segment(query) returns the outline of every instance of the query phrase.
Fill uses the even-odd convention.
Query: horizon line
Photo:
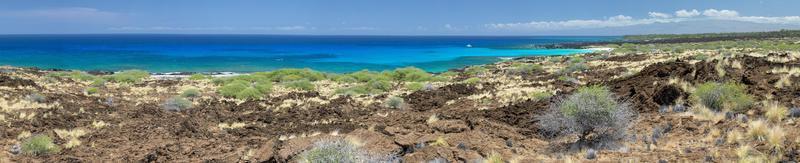
[[[15,34],[17,33],[4,34],[0,33],[0,36],[22,36],[29,35],[27,36],[40,35],[242,35],[265,36],[360,36],[393,37],[416,37],[414,36],[423,37],[546,37],[550,36],[565,37],[617,37],[628,36],[626,35],[571,35],[567,34],[561,35],[538,35],[534,34],[530,35],[515,35],[511,34],[507,35],[495,35],[477,34],[473,35],[467,34],[270,34],[254,33],[250,34],[246,33],[23,33]]]

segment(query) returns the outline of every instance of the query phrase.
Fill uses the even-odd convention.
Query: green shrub
[[[69,72],[52,72],[47,74],[48,77],[52,77],[67,78],[72,79],[78,81],[89,81],[93,80],[98,77],[92,75],[85,72],[79,71],[71,71]]]
[[[546,99],[550,99],[548,98],[552,97],[552,94],[547,92],[533,92],[528,95],[532,100],[536,101]]]
[[[467,75],[472,76],[480,75],[484,74],[487,70],[487,69],[481,66],[471,66],[473,67],[469,67],[463,72]]]
[[[198,73],[194,73],[196,74],[193,74],[187,79],[192,80],[201,80],[208,79],[209,77],[209,76]]]
[[[708,82],[698,86],[694,93],[692,94],[692,98],[697,102],[707,107],[708,108],[716,111],[727,110],[740,113],[746,112],[753,104],[754,100],[752,96],[746,93],[744,85],[729,82],[725,83]]]
[[[60,151],[59,147],[55,144],[54,144],[52,140],[49,136],[45,135],[36,135],[24,141],[21,146],[21,151],[26,154],[33,155],[44,155],[54,153]]]
[[[248,87],[239,92],[235,95],[235,98],[240,99],[246,100],[249,99],[258,99],[262,97],[263,97],[264,94],[256,88],[252,87]]]
[[[350,75],[338,75],[332,78],[334,79],[331,80],[341,83],[353,83],[360,82],[356,78]]]
[[[250,82],[240,78],[241,79],[233,80],[228,82],[217,90],[222,96],[229,97],[233,97],[239,99],[245,100],[252,99],[258,99],[271,92],[272,86],[271,81]]]
[[[405,105],[404,99],[399,97],[393,96],[391,97],[390,97],[383,103],[388,107],[394,109],[400,109],[404,107]]]
[[[586,61],[583,57],[579,56],[572,56],[574,57],[570,57],[570,61],[572,64],[583,63]]]
[[[172,97],[174,98],[167,99],[165,102],[162,106],[165,110],[170,111],[179,111],[191,108],[192,106],[192,102],[182,97]]]
[[[550,137],[557,137],[571,135],[579,135],[578,145],[587,145],[596,148],[606,148],[616,146],[619,141],[626,137],[627,129],[631,126],[630,123],[633,118],[633,112],[624,104],[618,103],[611,92],[606,87],[598,86],[589,86],[580,88],[571,95],[557,103],[546,113],[538,118],[540,126],[544,135]]]
[[[516,73],[525,74],[531,74],[543,70],[543,68],[541,65],[535,64],[516,63],[513,65],[512,65],[514,70]]]
[[[216,85],[223,85],[227,83],[228,81],[229,83],[230,78],[213,78],[211,82]]]
[[[589,69],[589,67],[584,63],[570,63],[567,67],[563,68],[560,72],[562,74],[567,74],[572,73],[578,71],[584,71]]]
[[[465,80],[464,79],[464,83],[471,84],[475,84],[479,83],[481,79],[476,77],[471,77],[473,78],[469,78]]]
[[[293,81],[285,83],[284,84],[286,87],[298,90],[308,91],[312,91],[315,90],[315,85],[309,81],[307,80],[300,80],[296,81]]]
[[[387,81],[383,80],[372,80],[368,82],[367,81],[366,86],[371,90],[377,90],[381,92],[391,91],[393,88],[391,83]]]
[[[32,93],[27,96],[26,95],[26,100],[28,101],[40,103],[46,102],[47,98],[44,96],[38,93]]]
[[[398,161],[396,157],[392,155],[378,155],[372,154],[345,140],[341,139],[326,139],[315,142],[312,148],[299,154],[297,162],[306,163],[358,163],[365,162],[363,163],[382,162],[396,162]]]
[[[254,89],[255,87],[260,93],[265,94],[267,94],[271,92],[272,90],[272,83],[270,82],[258,82],[253,85]]]
[[[85,92],[90,95],[93,94],[95,94],[99,92],[99,89],[95,87],[89,87],[85,89]]]
[[[183,91],[180,96],[183,97],[190,98],[199,97],[200,95],[200,91],[198,89],[194,88],[190,88]]]
[[[406,85],[406,89],[413,91],[417,91],[422,89],[426,86],[422,83],[416,82],[412,83],[407,83]]]
[[[337,90],[336,93],[339,94],[355,95],[364,94],[377,94],[389,91],[393,90],[392,89],[392,85],[388,81],[382,80],[373,80],[366,83],[359,85],[354,86],[347,88]]]
[[[356,81],[361,82],[368,82],[374,80],[390,80],[389,77],[383,75],[383,74],[366,70],[361,70],[363,71],[360,71],[352,73],[345,75],[354,78]]]
[[[246,81],[240,80],[236,80],[228,83],[219,88],[218,91],[222,96],[230,97],[234,97],[240,92],[245,89],[249,87],[250,83]]]
[[[704,54],[698,54],[692,57],[694,58],[692,59],[697,60],[701,60],[701,61],[703,60],[707,60],[708,58],[708,56]]]
[[[324,80],[327,79],[326,74],[321,72],[315,71],[307,68],[303,69],[296,69],[290,68],[288,69],[281,69],[273,71],[267,72],[261,72],[253,73],[253,77],[264,79],[268,79],[274,82],[286,82],[303,80],[314,81]],[[255,80],[250,80],[253,81]]]
[[[140,82],[143,78],[147,78],[151,75],[146,71],[140,70],[125,70],[127,71],[118,72],[114,74],[107,77],[108,80],[110,81],[122,83],[133,83]]]
[[[450,78],[452,77],[456,77],[458,74],[458,73],[450,71],[446,71],[448,72],[444,72],[438,75],[438,76]]]
[[[106,83],[106,80],[102,78],[96,78],[94,79],[93,79],[91,84],[90,85],[94,87],[104,87]]]
[[[400,68],[396,69],[393,71],[388,71],[384,72],[384,75],[389,77],[390,78],[395,81],[402,82],[418,82],[427,81],[431,79],[432,75],[421,69],[413,67],[406,67],[404,68]]]

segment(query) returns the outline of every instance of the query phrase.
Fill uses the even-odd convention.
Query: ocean
[[[247,72],[266,71],[284,68],[309,68],[321,71],[342,73],[357,71],[365,69],[377,71],[412,66],[432,72],[439,72],[454,68],[495,62],[512,57],[552,55],[564,55],[591,52],[585,49],[540,49],[538,45],[573,42],[605,41],[619,38],[615,37],[541,36],[312,36],[290,35],[187,35],[143,34],[129,35],[99,34],[97,35],[0,35],[0,65],[62,69],[116,71],[130,69],[140,69],[152,72]]]

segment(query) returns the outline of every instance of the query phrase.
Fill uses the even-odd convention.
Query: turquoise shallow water
[[[244,72],[265,71],[283,68],[311,68],[317,70],[331,72],[349,72],[367,69],[376,71],[408,66],[414,66],[433,72],[472,65],[489,63],[498,61],[505,57],[549,55],[563,55],[590,52],[584,49],[553,49],[519,48],[538,45],[569,42],[603,41],[618,38],[614,37],[499,37],[477,36],[290,36],[268,35],[0,35],[0,65],[31,66],[46,68],[111,71],[129,69],[142,69],[154,72]]]

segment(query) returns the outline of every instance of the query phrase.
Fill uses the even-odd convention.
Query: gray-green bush
[[[396,162],[397,157],[392,155],[372,154],[345,140],[341,139],[337,139],[326,139],[315,142],[312,148],[303,152],[298,155],[297,161],[304,163],[357,163],[388,162]]]
[[[199,97],[200,95],[200,91],[198,89],[194,88],[188,88],[183,91],[180,96],[183,97],[190,98]]]
[[[23,142],[21,146],[21,150],[24,154],[35,155],[44,155],[58,152],[60,149],[57,145],[53,143],[52,139],[49,136],[45,135],[36,135],[30,138],[29,138]]]
[[[238,99],[244,100],[253,99],[258,99],[271,92],[272,86],[271,81],[263,81],[265,80],[255,82],[251,82],[244,79],[236,79],[228,82],[216,90],[221,95],[227,97],[232,97]]]
[[[284,83],[284,86],[294,89],[299,90],[307,91],[311,91],[315,90],[315,85],[309,81],[307,80],[295,80],[291,81]]]
[[[182,97],[172,97],[174,98],[167,99],[163,105],[162,106],[165,110],[170,111],[180,111],[188,109],[192,107],[192,102]]]
[[[141,70],[127,70],[119,72],[113,74],[113,75],[106,76],[107,80],[115,82],[124,83],[136,83],[141,81],[141,80],[150,76],[149,72]]]
[[[387,107],[394,109],[399,109],[404,107],[405,106],[405,102],[403,98],[394,96],[393,96],[391,97],[390,97],[384,102]]]
[[[595,148],[608,148],[615,147],[619,141],[626,137],[627,130],[631,125],[634,114],[625,103],[620,103],[614,98],[612,93],[606,87],[598,86],[588,86],[580,88],[571,95],[552,105],[553,107],[545,114],[538,117],[539,121],[538,125],[541,127],[543,135],[550,138],[571,135],[579,135],[579,140],[573,145],[584,146],[589,146]]]
[[[710,109],[717,111],[727,110],[740,113],[746,112],[753,104],[754,100],[752,96],[746,93],[744,85],[730,82],[726,83],[708,82],[698,86],[691,96],[692,99]]]

